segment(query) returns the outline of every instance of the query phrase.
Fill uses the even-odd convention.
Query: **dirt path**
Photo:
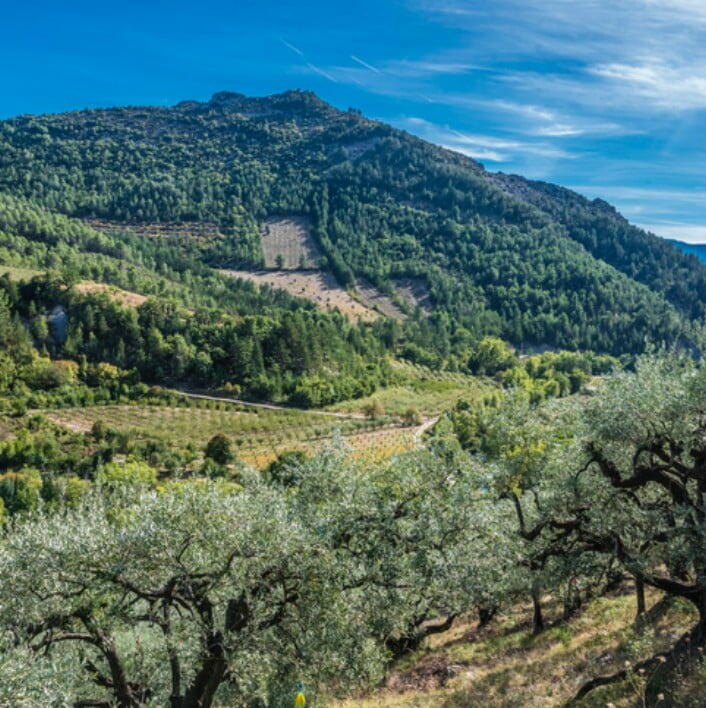
[[[437,416],[427,420],[415,430],[414,437],[414,442],[419,443],[423,435],[426,431],[432,427],[437,423],[441,416]]]

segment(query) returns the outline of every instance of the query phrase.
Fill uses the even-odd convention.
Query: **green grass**
[[[379,401],[387,415],[399,416],[412,406],[424,416],[437,415],[454,406],[460,400],[477,401],[497,387],[492,382],[479,378],[446,372],[436,374],[427,371],[417,372],[405,370],[409,380],[402,384],[378,391],[368,397],[341,402],[330,407],[329,410],[341,412],[362,413],[373,401]]]
[[[22,280],[28,280],[37,275],[40,275],[43,271],[35,269],[0,264],[0,275],[8,274],[11,280],[19,281]]]

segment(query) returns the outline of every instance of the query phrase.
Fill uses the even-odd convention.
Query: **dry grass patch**
[[[360,318],[366,321],[371,321],[379,317],[378,313],[372,310],[354,298],[345,289],[340,286],[332,274],[322,271],[260,271],[256,272],[229,270],[220,271],[230,276],[250,280],[259,285],[264,285],[285,290],[292,295],[308,299],[322,309],[330,311],[336,309],[351,319],[356,319]]]
[[[73,286],[78,293],[88,294],[105,293],[114,301],[126,307],[138,307],[146,301],[148,297],[132,292],[126,291],[111,285],[89,281],[85,281]]]
[[[432,637],[426,648],[406,658],[390,672],[385,686],[371,694],[333,704],[341,708],[436,706],[440,708],[517,708],[529,706],[563,706],[586,680],[616,671],[624,666],[626,661],[633,663],[658,651],[665,651],[694,621],[691,608],[679,602],[672,603],[646,628],[634,623],[635,600],[632,594],[595,599],[578,616],[567,622],[560,622],[561,608],[555,604],[546,606],[551,627],[536,638],[531,635],[530,606],[518,606],[478,633],[472,620],[459,623],[448,632]],[[645,679],[637,676],[623,683],[597,690],[588,695],[579,706],[604,708],[609,702],[620,708],[639,706]],[[684,683],[685,696],[695,694],[694,683],[706,678],[704,670]],[[661,599],[657,593],[650,593],[649,600],[653,605]],[[705,705],[685,702],[678,705]]]

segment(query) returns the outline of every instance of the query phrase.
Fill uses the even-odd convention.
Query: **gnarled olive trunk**
[[[545,627],[541,602],[541,593],[539,585],[537,582],[533,583],[531,592],[533,605],[533,634],[537,635],[543,631]]]

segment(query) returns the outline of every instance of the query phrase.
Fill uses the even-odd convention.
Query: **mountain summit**
[[[461,338],[495,333],[520,346],[586,348],[618,354],[639,352],[647,340],[674,341],[690,320],[703,316],[706,297],[706,267],[666,242],[631,225],[604,200],[589,200],[562,187],[485,170],[478,162],[361,115],[358,110],[339,110],[307,91],[289,91],[269,97],[250,97],[222,90],[206,102],[183,101],[172,107],[128,107],[80,111],[58,115],[24,116],[0,122],[0,190],[72,217],[143,226],[167,222],[211,224],[220,238],[197,240],[185,249],[211,266],[257,268],[264,264],[261,239],[267,219],[283,216],[306,221],[321,257],[318,264],[347,288],[364,280],[394,299],[400,279],[411,279],[427,292],[431,317],[417,312],[419,330]]]

